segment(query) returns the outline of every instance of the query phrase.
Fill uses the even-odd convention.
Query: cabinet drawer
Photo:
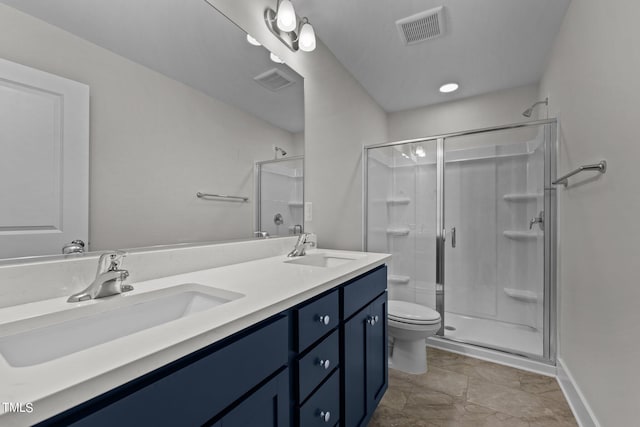
[[[321,427],[332,426],[339,420],[340,408],[340,393],[339,368],[331,376],[309,399],[300,409],[299,414],[300,426],[309,427]],[[321,417],[322,413],[325,418]]]
[[[297,331],[297,351],[302,352],[321,337],[329,332],[339,324],[339,295],[337,290],[296,310]]]
[[[160,426],[189,425],[202,425],[288,362],[288,320],[285,316],[180,369],[127,395],[71,425],[78,426],[134,426],[149,425]],[[59,420],[61,425],[70,425],[72,420]],[[108,400],[114,399],[113,391]],[[122,394],[127,393],[124,385]],[[256,359],[256,351],[260,356]]]
[[[303,402],[309,395],[334,369],[338,365],[339,359],[339,331],[335,330],[334,332],[310,350],[308,354],[301,358],[297,363],[299,383],[299,402]]]
[[[344,312],[342,317],[346,320],[386,290],[387,286],[387,267],[385,266],[357,279],[351,283],[345,286],[342,290]]]

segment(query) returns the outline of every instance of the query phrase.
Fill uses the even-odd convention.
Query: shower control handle
[[[538,223],[541,230],[544,230],[544,211],[540,211],[538,217],[532,218],[529,222],[529,227],[530,231],[533,228],[534,224]]]
[[[456,227],[452,227],[451,232],[451,244],[452,248],[455,248],[456,246]]]

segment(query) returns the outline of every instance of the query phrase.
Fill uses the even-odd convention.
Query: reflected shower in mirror
[[[302,156],[297,157],[276,159],[256,163],[255,175],[256,179],[256,230],[271,236],[283,236],[303,233],[304,183],[304,160]]]
[[[37,165],[54,164],[51,175],[68,175],[88,186],[88,226],[85,231],[63,236],[64,226],[48,219],[45,231],[41,217],[27,223],[8,219],[4,212],[0,213],[0,244],[8,247],[0,251],[0,259],[60,253],[64,244],[80,238],[93,251],[252,238],[255,228],[255,181],[253,176],[255,163],[273,158],[274,147],[281,147],[291,158],[304,153],[303,79],[286,65],[273,63],[266,48],[248,43],[246,33],[203,0],[186,2],[156,2],[149,0],[100,2],[93,0],[58,0],[52,3],[35,0],[0,0],[0,24],[5,35],[0,43],[0,58],[24,68],[24,72],[55,76],[88,89],[90,101],[78,115],[87,117],[84,175],[64,168],[82,168],[81,163],[63,162],[59,155],[64,147],[50,135],[66,132],[67,125],[45,100],[39,103],[41,115],[31,114],[28,103],[22,131],[11,134],[12,142],[2,147],[22,147],[33,138],[29,130],[42,125],[42,114],[55,118],[40,135],[47,150],[15,150],[10,155],[22,158],[24,178],[0,187],[2,199],[31,201],[23,206],[2,204],[1,210],[13,209],[12,219],[19,208],[33,213],[33,198],[46,196],[52,212],[63,212],[66,199],[55,192],[71,182],[55,178],[47,190],[38,189],[34,182],[48,182]],[[59,237],[52,250],[24,237],[36,229]],[[249,200],[196,197],[197,192],[245,197]],[[20,75],[14,84],[0,85],[2,96],[20,86]],[[25,244],[15,248],[16,235]],[[29,197],[10,197],[20,193]]]

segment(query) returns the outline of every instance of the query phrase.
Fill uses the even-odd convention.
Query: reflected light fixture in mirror
[[[249,43],[254,46],[261,46],[261,43],[249,34],[248,35],[247,33],[246,38],[248,42]]]
[[[316,38],[314,30],[307,17],[299,19],[296,14],[292,4],[290,0],[279,0],[277,8],[277,12],[268,7],[264,13],[265,22],[270,31],[284,44],[291,50],[295,52],[299,50],[310,52],[314,50],[316,46]]]
[[[283,64],[284,62],[282,59],[273,53],[270,53],[270,58],[274,63]]]

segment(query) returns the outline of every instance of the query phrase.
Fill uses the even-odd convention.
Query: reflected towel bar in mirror
[[[196,195],[199,198],[212,198],[225,199],[231,201],[244,202],[248,202],[249,198],[248,197],[238,196],[233,196],[220,194],[216,194],[197,192]]]
[[[583,165],[576,169],[559,178],[552,182],[553,185],[558,185],[563,184],[566,188],[568,184],[568,178],[573,176],[581,172],[586,171],[596,170],[603,174],[607,171],[607,161],[603,160],[596,164]]]

